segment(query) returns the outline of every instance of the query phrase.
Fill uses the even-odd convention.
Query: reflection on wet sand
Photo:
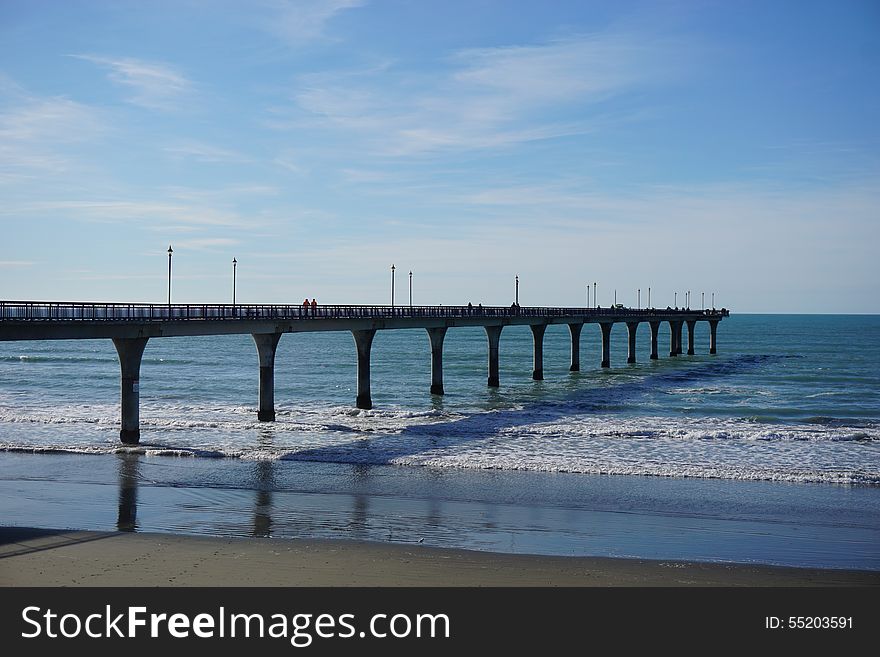
[[[274,476],[274,462],[269,460],[256,462],[256,495],[253,522],[252,537],[271,537],[272,521],[271,513],[272,503],[272,493],[275,485]]]
[[[132,532],[137,531],[137,492],[139,463],[140,455],[132,453],[122,453],[117,455],[119,460],[119,488],[117,522],[116,526],[119,531]]]

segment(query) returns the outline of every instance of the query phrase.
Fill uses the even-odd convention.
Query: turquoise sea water
[[[569,373],[569,336],[566,326],[550,326],[545,337],[544,382],[531,381],[531,333],[527,327],[506,327],[501,337],[501,389],[486,387],[486,339],[483,329],[450,329],[444,347],[445,397],[430,396],[430,350],[424,330],[378,332],[372,351],[372,411],[355,410],[355,347],[348,332],[283,335],[276,358],[276,423],[256,422],[257,358],[250,336],[152,339],[147,346],[141,371],[141,447],[122,450],[118,440],[119,365],[111,341],[0,342],[0,510],[8,523],[107,529],[121,523],[123,491],[138,490],[135,528],[210,533],[339,536],[385,540],[417,537],[430,544],[514,551],[747,561],[880,569],[880,316],[733,315],[719,324],[718,355],[708,356],[708,326],[698,323],[695,356],[668,357],[668,326],[661,327],[660,361],[649,361],[649,327],[639,327],[637,365],[626,365],[626,328],[614,327],[611,370],[599,369],[599,327],[586,325],[581,340],[581,373]],[[271,509],[257,533],[260,493]],[[81,500],[74,515],[60,513],[64,499]],[[370,501],[357,521],[358,496]]]

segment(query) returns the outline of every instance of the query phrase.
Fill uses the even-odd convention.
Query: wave
[[[0,356],[0,362],[40,363],[109,363],[118,364],[118,359],[111,357],[85,356],[49,356],[24,354],[22,355]]]
[[[57,445],[25,447],[0,444],[0,452],[38,454],[112,455],[119,454],[134,454],[154,458],[183,458],[238,459],[284,463],[288,461],[380,466],[384,465],[449,469],[465,469],[579,474],[602,476],[644,476],[674,478],[719,479],[746,481],[767,481],[795,483],[880,486],[880,473],[859,468],[812,469],[801,467],[782,468],[678,463],[629,463],[597,462],[590,460],[536,460],[517,455],[503,457],[493,454],[476,457],[472,454],[452,456],[412,455],[387,459],[381,454],[357,448],[341,449],[319,453],[312,452],[255,450],[247,453],[229,452],[222,450],[153,446],[63,446]]]

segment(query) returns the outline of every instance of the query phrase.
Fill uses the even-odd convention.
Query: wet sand
[[[141,533],[72,531],[6,527],[0,528],[0,586],[493,586],[855,586],[880,586],[880,571],[825,570],[749,565],[583,557],[562,557],[506,554],[428,547],[417,544],[391,544],[335,540],[233,538]]]

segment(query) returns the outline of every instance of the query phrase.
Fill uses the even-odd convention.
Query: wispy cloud
[[[100,113],[93,108],[64,97],[38,97],[30,96],[20,91],[7,96],[8,107],[0,113],[0,180],[9,182],[40,174],[65,172],[72,168],[72,161],[66,147],[93,139],[105,129]]]
[[[253,225],[252,221],[231,210],[198,204],[148,201],[94,200],[60,200],[20,204],[8,210],[17,214],[30,213],[44,214],[49,213],[62,214],[82,221],[115,223],[124,222],[148,222],[153,225],[167,226],[171,225],[186,226],[244,227]],[[4,214],[8,211],[0,209],[0,214]]]
[[[239,240],[231,238],[215,237],[205,237],[182,240],[178,241],[174,246],[179,249],[202,250],[209,251],[221,249],[238,244]]]
[[[109,76],[112,81],[129,89],[133,94],[126,100],[133,104],[155,110],[169,110],[179,108],[183,100],[190,95],[193,89],[193,83],[172,66],[161,62],[149,62],[133,58],[116,58],[87,54],[78,54],[70,56],[93,63],[110,71]]]
[[[264,24],[264,28],[282,39],[288,44],[296,45],[326,37],[325,27],[327,23],[339,13],[345,10],[360,7],[366,5],[366,0],[267,0],[261,4],[268,10],[268,19]]]
[[[34,266],[39,263],[35,261],[26,261],[20,260],[18,261],[8,260],[6,261],[0,261],[0,268],[10,268],[29,267]]]
[[[673,41],[649,40],[634,34],[583,35],[536,45],[472,49],[457,52],[443,62],[444,72],[431,71],[418,74],[386,66],[371,72],[323,74],[303,78],[294,100],[314,124],[358,134],[387,155],[407,155],[431,151],[482,149],[589,132],[609,119],[601,102],[642,86],[660,84],[681,74],[683,44]]]
[[[174,158],[189,159],[206,163],[244,163],[250,161],[248,157],[241,153],[199,141],[187,139],[165,146],[164,151]]]

